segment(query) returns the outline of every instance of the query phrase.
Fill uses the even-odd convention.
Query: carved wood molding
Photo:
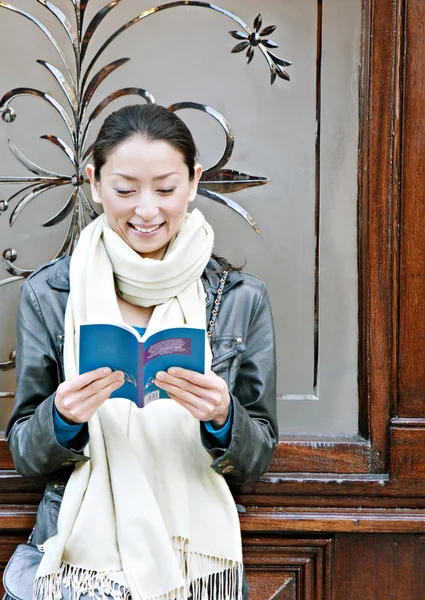
[[[333,550],[333,538],[299,538],[287,537],[273,538],[244,536],[244,562],[250,586],[250,595],[257,600],[285,600],[289,599],[304,600],[310,599],[321,600],[331,600],[333,581],[332,572]]]
[[[269,508],[250,508],[241,519],[241,528],[244,533],[264,532],[283,533],[295,532],[306,533],[404,533],[423,533],[425,529],[425,509],[420,510],[393,508],[381,508],[371,509],[355,508],[347,509],[343,508],[333,509],[326,507],[320,507],[310,508],[305,506],[297,508],[292,507],[284,508],[280,507],[273,512]]]

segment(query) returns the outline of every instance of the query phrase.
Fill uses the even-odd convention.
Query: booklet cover
[[[142,407],[152,400],[169,397],[165,391],[157,387],[153,382],[157,371],[166,371],[171,367],[180,367],[204,373],[205,357],[205,330],[186,326],[166,329],[153,334],[143,342],[139,333],[135,328],[125,324],[84,324],[80,326],[80,347],[79,370],[80,374],[102,367],[109,367],[113,370],[122,370],[125,375],[124,384],[112,393],[110,397],[126,397]]]

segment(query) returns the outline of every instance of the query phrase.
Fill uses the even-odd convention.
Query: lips
[[[134,229],[140,233],[144,233],[147,234],[152,233],[158,230],[163,224],[163,223],[155,225],[153,225],[149,227],[144,227],[131,223],[128,224]]]

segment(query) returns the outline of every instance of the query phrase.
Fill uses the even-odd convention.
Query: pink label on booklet
[[[190,355],[192,351],[192,340],[189,338],[171,338],[173,339],[163,340],[152,344],[144,353],[144,361],[145,363],[155,358],[172,354],[179,354]]]

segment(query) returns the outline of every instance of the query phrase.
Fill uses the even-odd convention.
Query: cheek
[[[128,208],[124,202],[120,201],[119,198],[108,197],[103,199],[103,206],[104,212],[108,217],[108,215],[114,218],[118,218],[128,216]]]

